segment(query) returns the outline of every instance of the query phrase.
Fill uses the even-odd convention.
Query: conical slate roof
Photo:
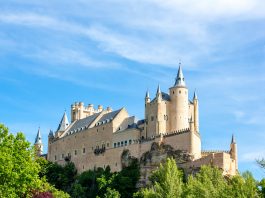
[[[41,136],[40,129],[39,127],[36,138],[35,139],[35,144],[42,144]]]
[[[176,78],[174,86],[186,86],[183,73],[182,70],[181,65],[179,65],[178,73]]]
[[[198,100],[197,94],[195,90],[194,93],[193,100]]]
[[[146,98],[149,98],[150,97],[149,92],[149,90],[147,90],[146,93]]]
[[[232,135],[232,137],[231,144],[236,143],[235,140],[234,135]]]
[[[64,114],[62,118],[58,127],[57,131],[65,131],[65,130],[69,125],[68,119],[65,111]]]
[[[158,85],[157,91],[156,95],[161,94],[161,91],[159,83]]]

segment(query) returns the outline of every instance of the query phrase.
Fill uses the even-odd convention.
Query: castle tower
[[[148,89],[146,92],[145,100],[145,104],[150,103],[150,97]]]
[[[48,137],[48,155],[47,159],[50,159],[51,153],[51,143],[53,142],[54,138],[54,134],[52,130],[50,130]]]
[[[37,134],[37,136],[36,136],[34,145],[36,153],[37,156],[41,156],[43,152],[43,146],[41,136],[40,129],[39,127]]]
[[[230,146],[230,151],[231,157],[234,161],[235,159],[236,169],[237,170],[238,170],[238,166],[237,151],[237,145],[233,134],[232,137],[232,138]]]
[[[57,132],[62,132],[66,130],[66,129],[69,125],[69,124],[66,112],[64,112],[63,116],[60,122],[58,127]]]
[[[186,86],[184,76],[181,67],[181,65],[179,65],[178,73],[176,79],[174,86],[170,88],[171,109],[170,113],[171,125],[171,131],[173,131],[185,129],[189,128],[189,119],[188,114],[189,116],[188,96],[188,90]]]
[[[163,112],[162,108],[163,108],[161,104],[162,102],[162,95],[160,87],[160,85],[158,85],[156,96],[157,109],[156,122],[156,135],[160,134],[166,131],[163,131],[163,125],[162,127],[163,117]]]
[[[193,98],[194,110],[194,127],[195,131],[199,133],[199,107],[198,98],[196,92],[195,90]]]

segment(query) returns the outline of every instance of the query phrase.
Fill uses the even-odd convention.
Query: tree
[[[58,189],[70,193],[73,185],[76,180],[77,174],[77,170],[74,164],[75,163],[69,162],[67,163],[63,166],[59,165],[59,164],[48,161],[42,158],[40,158],[36,160],[39,164],[41,168],[39,174],[41,178],[45,177],[49,183],[53,185]]]
[[[104,198],[120,198],[120,193],[114,189],[108,188],[107,189],[105,195],[104,193]]]
[[[23,133],[18,133],[15,135],[8,133],[8,129],[4,125],[0,124],[0,184],[0,197],[23,197],[30,193],[31,190],[38,187],[41,183],[39,179],[38,173],[40,168],[38,164],[34,159],[34,149],[31,147],[29,142],[25,140]]]
[[[229,194],[226,189],[228,189],[228,185],[222,174],[222,171],[218,169],[220,168],[208,166],[202,166],[200,170],[195,176],[191,175],[188,177],[188,181],[186,185],[185,194],[186,197],[196,197],[207,198],[209,197],[214,198],[229,197]]]
[[[15,135],[9,134],[8,129],[4,125],[0,124],[0,197],[46,197],[51,195],[55,198],[69,198],[69,195],[63,192],[58,190],[46,182],[45,178],[41,179],[39,178],[40,171],[40,167],[39,163],[35,159],[36,157],[34,149],[26,139],[22,132]]]
[[[176,161],[172,158],[168,158],[165,164],[160,164],[160,166],[158,170],[154,171],[150,178],[151,183],[151,187],[149,188],[142,189],[142,191],[138,193],[135,194],[134,197],[156,198],[169,198],[180,197],[182,196],[184,183],[183,182],[183,172],[177,168]]]
[[[265,169],[265,159],[263,158],[259,160],[257,160],[258,165],[262,168]]]

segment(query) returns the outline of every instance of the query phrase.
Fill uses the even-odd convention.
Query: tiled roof
[[[162,92],[162,99],[168,101],[170,101],[170,97],[169,94]]]
[[[170,95],[164,92],[162,92],[162,100],[166,101],[170,101]],[[156,96],[151,102],[151,103],[155,101],[156,100]]]
[[[76,131],[89,126],[96,118],[100,113],[95,113],[97,114],[94,114],[85,118],[78,120],[74,123],[68,131],[73,132],[71,131],[75,132],[76,132]]]
[[[109,113],[104,114],[100,119],[98,122],[100,124],[98,125],[103,124],[110,121],[114,119],[117,114],[122,110],[120,108],[119,110],[113,111]]]

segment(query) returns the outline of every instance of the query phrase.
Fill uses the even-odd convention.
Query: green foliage
[[[265,169],[265,159],[263,158],[259,160],[257,160],[258,165],[262,168]]]
[[[105,194],[104,193],[104,198],[120,198],[120,193],[114,189],[112,189],[108,187]]]
[[[71,192],[71,195],[74,197],[77,191],[84,192],[85,196],[83,197],[121,197],[128,198],[132,197],[133,193],[137,191],[136,185],[140,177],[139,165],[137,160],[132,160],[129,166],[123,168],[121,172],[115,173],[111,173],[109,166],[105,169],[99,168],[95,170],[89,170],[84,172],[77,177],[76,183],[74,186],[74,191]],[[77,190],[76,185],[79,185]]]
[[[39,175],[41,177],[45,177],[50,184],[54,185],[57,189],[62,190],[66,192],[70,193],[72,189],[72,187],[76,179],[77,175],[77,171],[74,164],[71,162],[67,163],[66,165],[62,166],[56,163],[50,162],[44,159],[37,159],[37,161],[39,164],[41,168]]]
[[[38,197],[51,195],[56,198],[69,198],[69,195],[61,191],[59,191],[48,183],[46,182],[45,178],[42,179],[38,176],[42,176],[46,174],[46,170],[40,167],[46,167],[47,161],[41,158],[35,160],[35,152],[33,147],[31,147],[29,142],[24,137],[23,133],[18,133],[15,135],[8,133],[8,129],[4,125],[0,124],[0,197],[10,198],[19,197]]]
[[[140,192],[135,194],[134,197],[156,198],[166,198],[181,197],[183,192],[183,175],[182,171],[177,168],[175,160],[172,158],[168,158],[165,164],[160,164],[160,166],[158,170],[154,171],[151,177],[150,176],[151,186],[152,187],[144,189]]]
[[[8,133],[8,129],[4,125],[0,124],[0,186],[0,197],[23,197],[30,193],[30,191],[40,185],[38,174],[40,168],[38,164],[34,160],[34,149],[31,147],[29,142],[27,141],[22,133],[18,133],[15,135]]]
[[[222,175],[222,172],[217,167],[203,166],[202,166],[199,172],[194,176],[189,176],[187,184],[186,183],[185,197],[198,197],[206,198],[210,197],[215,198],[228,197],[227,192],[228,185],[226,181]]]
[[[244,176],[238,175],[237,175],[228,180],[229,184],[229,193],[230,197],[238,197],[245,198],[254,197],[258,197],[258,191],[257,184],[252,175],[248,172],[241,174]]]
[[[260,190],[260,195],[261,197],[265,198],[265,179],[262,179],[258,184],[258,186]]]

